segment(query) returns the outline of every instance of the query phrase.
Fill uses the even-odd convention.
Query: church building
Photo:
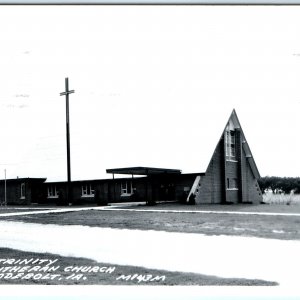
[[[235,110],[233,110],[214,151],[206,170],[205,175],[197,179],[195,190],[195,203],[260,203],[262,200],[262,194],[257,181],[260,175],[249,146],[247,142],[236,113]]]
[[[100,179],[76,181],[72,181],[71,185],[72,197],[72,203],[77,205],[92,204],[104,205],[116,202],[144,202],[148,204],[154,204],[160,201],[176,201],[189,204],[247,204],[251,203],[258,204],[262,201],[262,194],[257,181],[260,176],[257,167],[235,111],[233,110],[218,140],[215,141],[216,146],[208,158],[205,172],[191,173],[183,173],[178,169],[170,169],[134,166],[135,167],[107,169],[106,172],[113,175],[111,179]],[[47,182],[45,178],[16,178],[18,179],[0,180],[0,199],[3,204],[5,196],[7,205],[16,204],[20,205],[41,204],[70,205],[66,202],[67,182]],[[124,178],[115,178],[116,174],[124,175]],[[199,164],[195,160],[195,165]]]

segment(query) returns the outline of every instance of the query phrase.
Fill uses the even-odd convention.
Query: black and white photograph
[[[106,299],[117,299],[129,291],[145,291],[143,295],[152,299],[156,292],[163,298],[165,290],[180,299],[198,297],[204,294],[223,296],[229,291],[246,296],[259,289],[256,295],[286,295],[299,296],[300,260],[300,138],[300,6],[132,5],[0,5],[0,92],[0,284],[4,291],[21,297],[36,291],[45,297],[44,291],[73,290],[75,300],[79,296],[75,290],[105,292]]]

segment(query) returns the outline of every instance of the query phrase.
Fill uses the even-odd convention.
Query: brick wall
[[[42,187],[43,179],[39,180],[27,178],[21,179],[23,178],[17,179],[8,179],[6,182],[6,187],[7,205],[28,205],[32,203],[38,203],[39,197],[41,197],[40,192],[44,188]],[[1,201],[3,204],[5,200],[4,185],[4,180],[0,180],[0,195]],[[25,184],[25,197],[21,197],[21,184]]]
[[[240,175],[238,171],[238,162],[226,161],[226,167],[227,165],[226,172],[226,182],[228,178],[230,180],[237,179],[239,180],[239,175]],[[239,201],[239,192],[237,192],[241,189],[240,185],[239,188],[238,186],[239,190],[236,190],[228,189],[226,185],[226,202],[231,203],[238,203]],[[227,186],[227,181],[226,184]]]
[[[225,147],[225,143],[224,132],[214,152],[204,177],[201,178],[199,192],[196,196],[196,204],[207,203],[260,203],[262,200],[262,195],[258,185],[257,180],[253,174],[247,157],[242,147],[242,142],[244,138],[240,130],[236,130],[236,161],[226,160]],[[232,180],[237,180],[237,189],[228,188],[227,179]]]
[[[202,175],[200,182],[200,187],[199,192],[196,196],[195,200],[197,204],[204,203],[222,203],[222,198],[223,188],[224,186],[222,172],[224,163],[223,158],[223,139],[221,139],[216,148],[211,159],[204,177]]]

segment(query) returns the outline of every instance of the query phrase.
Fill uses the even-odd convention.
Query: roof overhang
[[[252,154],[250,148],[248,144],[245,139],[245,141],[242,145],[246,155],[246,158],[248,161],[254,176],[256,179],[260,178],[260,174],[257,167]]]
[[[46,181],[47,178],[32,178],[28,177],[26,178],[18,178],[2,179],[0,181],[2,182],[6,181],[7,182],[18,182],[22,181],[22,182],[26,181],[37,182],[41,182],[41,183]]]
[[[107,174],[108,173],[115,174],[121,174],[140,175],[153,175],[172,174],[181,174],[181,170],[177,169],[154,168],[146,167],[130,167],[128,168],[122,168],[106,169]]]

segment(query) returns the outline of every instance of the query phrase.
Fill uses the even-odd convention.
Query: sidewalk
[[[142,212],[165,213],[187,213],[210,214],[218,214],[241,215],[254,215],[277,216],[296,216],[300,217],[300,213],[291,213],[269,212],[253,212],[255,211],[248,212],[244,211],[212,210],[203,210],[167,209],[163,209],[155,208],[157,209],[145,208],[131,208],[145,204],[145,202],[125,202],[121,203],[114,203],[110,205],[106,206],[71,206],[62,208],[60,207],[50,207],[46,208],[38,207],[26,207],[22,208],[18,207],[0,208],[0,217],[11,216],[17,216],[37,214],[43,214],[58,213],[78,211],[95,210],[118,211]],[[22,212],[1,212],[6,209],[19,210],[25,210]]]

